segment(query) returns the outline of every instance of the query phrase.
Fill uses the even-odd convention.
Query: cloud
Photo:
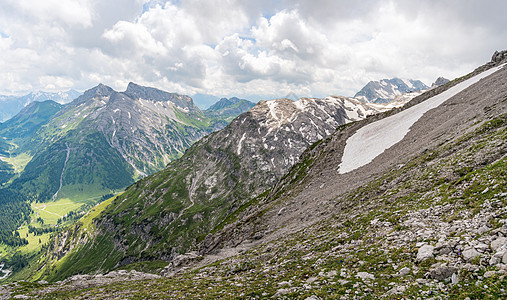
[[[507,2],[499,0],[475,1],[437,1],[369,0],[352,2],[343,0],[251,1],[229,0],[144,1],[140,0],[125,0],[120,4],[113,0],[67,0],[27,1],[2,0],[0,15],[0,49],[2,53],[0,60],[1,94],[22,93],[40,89],[87,89],[101,82],[121,90],[131,81],[185,94],[202,93],[224,96],[282,96],[292,91],[302,96],[323,96],[331,94],[352,95],[369,81],[398,76],[419,79],[429,84],[438,76],[453,77],[460,76],[488,60],[494,50],[506,49],[507,23],[502,12],[507,9]]]

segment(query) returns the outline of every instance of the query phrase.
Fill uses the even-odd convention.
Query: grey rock
[[[492,57],[491,61],[497,63],[501,62],[506,59],[507,59],[507,51],[500,51],[502,52],[495,51]]]
[[[403,268],[399,270],[398,275],[401,276],[405,276],[409,274],[411,270],[411,269],[407,267],[403,267]]]
[[[432,88],[443,85],[449,82],[450,80],[446,78],[442,77],[438,77],[435,82],[431,85]]]
[[[483,276],[485,277],[483,278],[487,278],[491,277],[497,273],[494,271],[486,271]]]
[[[276,293],[275,292],[275,296],[285,295],[286,294],[290,293],[290,289],[282,288],[283,289],[278,289]]]
[[[489,265],[496,265],[502,262],[503,256],[504,256],[504,252],[497,252],[491,257],[489,261]]]
[[[457,274],[455,273],[453,273],[451,277],[451,283],[454,285],[458,283],[459,282],[459,278]]]
[[[479,234],[482,234],[490,230],[490,228],[484,225],[480,227],[477,231]]]
[[[495,251],[499,248],[503,246],[507,246],[507,238],[503,237],[499,237],[497,238],[491,242],[490,246],[493,251]]]
[[[434,247],[430,245],[424,245],[418,249],[417,258],[416,256],[416,261],[421,262],[425,260],[433,257],[433,253]]]
[[[375,278],[376,277],[372,274],[365,272],[358,272],[356,275],[357,279],[358,278],[364,279],[362,280],[369,279],[374,280]]]
[[[458,270],[457,268],[448,266],[441,266],[430,270],[427,274],[429,278],[439,280],[444,280],[449,279],[452,275],[454,273]]]
[[[479,256],[480,256],[480,254],[475,248],[471,247],[469,247],[464,250],[462,254],[465,261],[470,261],[475,258]]]

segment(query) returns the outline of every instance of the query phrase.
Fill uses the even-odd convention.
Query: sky
[[[188,95],[200,94],[228,97],[236,96],[253,100],[278,98],[294,92],[297,96],[322,97],[329,95],[352,96],[369,81],[396,77],[418,79],[429,85],[439,76],[451,79],[463,75],[490,60],[494,50],[507,50],[507,0],[429,0],[423,1],[367,0],[355,1],[333,0],[236,0],[182,0],[174,1],[152,0],[0,0],[0,95],[20,95],[39,90],[54,92],[72,89],[83,91],[102,83],[122,92],[130,82]]]

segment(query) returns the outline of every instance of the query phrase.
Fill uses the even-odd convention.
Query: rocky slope
[[[334,132],[336,126],[361,119],[379,111],[360,101],[342,97],[329,97],[322,99],[302,99],[296,102],[286,99],[259,102],[253,109],[237,118],[226,128],[202,139],[190,148],[183,157],[169,164],[167,168],[134,184],[108,206],[94,222],[96,229],[91,232],[84,232],[80,225],[62,235],[49,247],[46,258],[49,266],[65,256],[57,269],[46,268],[44,276],[51,278],[61,278],[77,273],[103,271],[138,261],[160,259],[169,261],[177,255],[190,249],[212,229],[228,219],[232,212],[240,210],[248,201],[276,183],[289,168],[297,162],[300,155],[308,146]]]
[[[385,79],[378,81],[371,81],[362,88],[354,97],[363,101],[369,102],[380,103],[387,103],[389,102],[398,96],[411,92],[415,92],[428,89],[429,88],[425,84],[418,80],[412,80],[404,79],[395,78],[391,79]]]

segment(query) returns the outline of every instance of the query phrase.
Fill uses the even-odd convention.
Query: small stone
[[[452,285],[454,285],[458,283],[459,282],[459,278],[457,274],[455,273],[453,273],[451,277],[451,281]]]
[[[329,278],[337,276],[337,271],[333,270],[328,272],[324,275]]]
[[[368,279],[374,280],[375,279],[374,275],[366,272],[358,272],[356,275],[356,277],[363,279],[363,280]]]
[[[497,273],[494,271],[488,271],[486,272],[485,272],[483,276],[485,277],[483,278],[487,278],[491,277]]]
[[[441,280],[445,280],[451,277],[457,270],[457,268],[448,266],[441,266],[434,269],[433,269],[428,272],[428,277],[432,279]]]
[[[307,300],[320,300],[320,298],[314,295],[310,296],[304,299]]]
[[[479,234],[482,234],[490,230],[490,228],[485,225],[481,226],[477,231]]]
[[[507,238],[503,237],[498,237],[498,238],[491,242],[490,246],[493,251],[495,251],[499,248],[503,246],[507,246]]]
[[[312,283],[316,281],[317,279],[317,277],[311,277],[307,279],[306,282],[308,283]]]
[[[418,249],[417,258],[416,256],[416,261],[421,262],[425,260],[433,257],[433,253],[434,247],[430,245],[424,245]]]
[[[493,255],[489,261],[489,265],[493,266],[499,264],[502,260],[502,258],[503,254],[502,256],[498,256],[494,255],[494,257]]]
[[[411,269],[407,267],[403,267],[405,268],[400,269],[398,273],[399,276],[405,276],[409,274],[411,270]]]
[[[275,296],[280,295],[284,295],[290,293],[290,290],[289,289],[281,288],[283,289],[278,289],[275,295]]]
[[[463,251],[463,257],[466,261],[470,261],[476,257],[480,255],[479,252],[472,247],[468,248]]]

